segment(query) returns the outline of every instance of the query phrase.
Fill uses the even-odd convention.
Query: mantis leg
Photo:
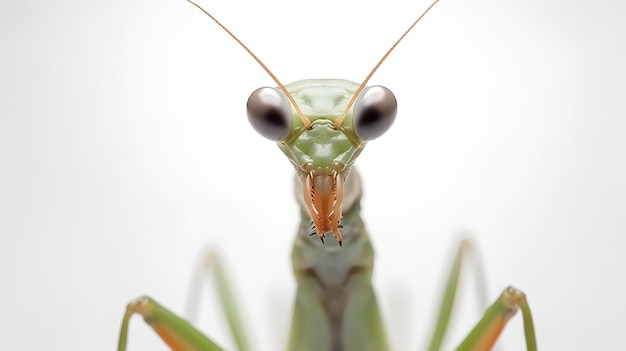
[[[531,313],[525,297],[524,293],[509,286],[492,305],[488,307],[482,318],[457,349],[461,351],[477,350],[491,350],[509,319],[520,309],[522,310],[527,347],[528,351],[536,351],[537,349]],[[440,349],[449,323],[455,299],[464,256],[470,251],[471,247],[469,241],[463,240],[460,245],[454,260],[445,289],[438,319],[429,348],[430,351],[436,351]],[[479,270],[480,283],[484,286],[484,280]]]
[[[142,315],[144,319],[156,332],[167,345],[174,351],[190,351],[195,350],[218,351],[222,351],[223,349],[194,328],[190,323],[172,313],[152,299],[146,296],[137,299],[129,303],[123,319],[118,346],[118,351],[125,351],[127,343],[130,317],[136,313]]]
[[[144,296],[129,303],[123,319],[119,340],[118,351],[126,351],[129,321],[131,316],[136,313],[142,315],[144,319],[157,333],[166,344],[174,351],[190,351],[194,350],[211,351],[222,351],[221,347],[198,331],[187,321],[171,312],[152,299]],[[226,274],[216,253],[210,252],[204,256],[202,274],[211,271],[215,280],[219,301],[229,325],[233,337],[240,351],[248,351],[250,347],[244,331],[243,324]],[[191,296],[202,289],[192,287]],[[198,304],[195,300],[191,304]],[[195,281],[201,282],[200,278]]]
[[[249,351],[251,348],[233,291],[219,255],[213,249],[203,252],[201,264],[192,278],[192,285],[189,291],[188,302],[186,308],[186,316],[192,321],[196,319],[195,315],[198,308],[202,292],[202,284],[206,276],[211,275],[214,279],[220,306],[221,306],[232,336],[239,351]]]
[[[524,293],[512,287],[508,287],[491,306],[489,306],[482,318],[457,349],[461,351],[470,350],[490,350],[493,346],[509,319],[514,316],[518,309],[521,309],[524,322],[524,326],[527,349],[529,351],[536,351],[537,349],[534,327],[530,310]]]

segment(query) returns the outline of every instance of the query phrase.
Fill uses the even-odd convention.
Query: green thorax
[[[344,247],[322,243],[310,237],[310,220],[300,199],[302,216],[292,253],[293,270],[298,284],[288,348],[289,351],[313,350],[318,351],[381,351],[390,350],[381,314],[371,280],[374,263],[374,251],[360,213],[361,184],[358,174],[354,168],[347,181],[342,233],[344,237]]]

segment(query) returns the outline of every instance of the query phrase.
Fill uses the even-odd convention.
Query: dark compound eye
[[[290,133],[292,121],[291,112],[289,104],[282,92],[274,88],[264,87],[256,90],[251,94],[247,102],[247,112],[248,120],[256,131],[264,137],[273,141],[281,141],[286,139]]]
[[[395,97],[390,90],[382,86],[372,86],[363,90],[356,101],[354,109],[353,122],[353,128],[359,138],[366,141],[372,140],[381,136],[390,128],[394,121],[397,111],[397,102]]]

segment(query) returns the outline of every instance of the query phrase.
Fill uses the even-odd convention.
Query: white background
[[[292,195],[292,167],[275,145],[254,133],[245,116],[245,100],[255,88],[274,84],[258,65],[207,17],[183,0],[79,1],[0,1],[0,341],[6,350],[114,350],[125,303],[146,292],[178,312],[182,312],[194,265],[204,248],[216,248],[223,254],[255,344],[260,351],[284,348],[294,286],[289,258],[298,215]],[[615,0],[576,2],[561,0],[442,0],[401,44],[370,82],[392,88],[400,102],[397,122],[386,135],[369,144],[358,163],[365,180],[364,214],[378,254],[374,282],[379,292],[395,350],[424,349],[449,263],[462,231],[472,232],[487,270],[490,300],[510,283],[526,291],[533,311],[541,350],[612,350],[622,348],[626,323],[625,277],[626,261],[626,2]],[[203,4],[254,50],[284,83],[307,78],[342,78],[361,81],[381,55],[428,4],[423,1],[214,1]],[[448,349],[457,343],[479,316],[469,278],[464,280],[461,318],[455,322]],[[201,312],[201,327],[231,350],[232,345],[208,293]],[[165,349],[138,317],[131,326],[131,350]],[[507,350],[524,350],[520,315],[505,329],[503,345]]]

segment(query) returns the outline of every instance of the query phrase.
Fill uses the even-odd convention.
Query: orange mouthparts
[[[342,205],[344,193],[344,189],[345,177],[343,173],[332,170],[330,174],[315,174],[318,172],[312,171],[307,174],[302,175],[304,198],[304,202],[308,213],[312,220],[312,233],[309,235],[317,235],[321,242],[324,243],[325,234],[331,232],[341,247],[342,243],[342,236],[339,229],[341,228],[340,221],[342,217]]]

